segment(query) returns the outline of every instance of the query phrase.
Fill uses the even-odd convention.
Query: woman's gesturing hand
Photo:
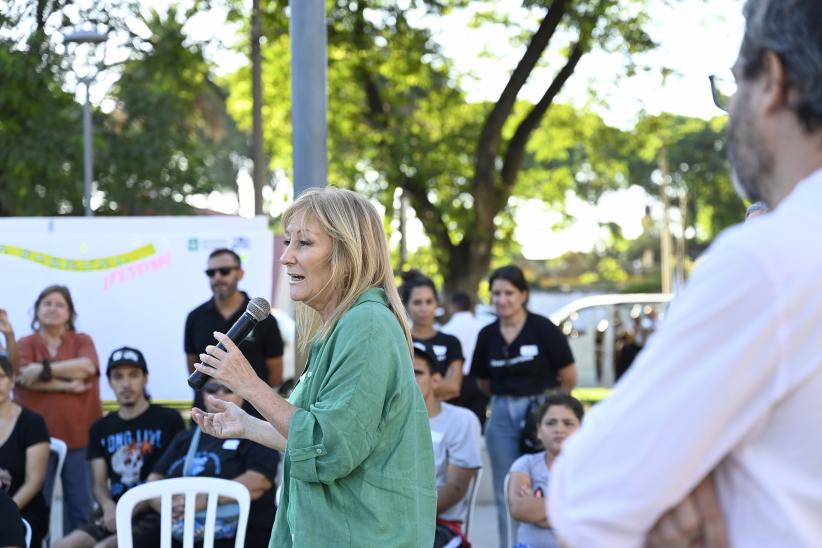
[[[218,412],[210,413],[196,407],[192,409],[191,417],[205,433],[218,438],[235,438],[246,437],[246,419],[250,417],[243,409],[233,403],[222,400],[211,395],[207,395],[210,405]]]
[[[214,337],[226,350],[219,348],[215,345],[210,345],[205,348],[205,352],[199,355],[200,363],[194,365],[195,369],[211,377],[217,382],[224,385],[239,395],[243,396],[243,389],[248,387],[259,378],[237,345],[224,334],[214,331]]]

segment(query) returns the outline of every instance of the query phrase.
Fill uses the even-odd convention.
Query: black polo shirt
[[[435,358],[437,371],[442,375],[445,376],[451,363],[456,360],[463,360],[464,358],[459,340],[455,336],[440,332],[437,332],[432,338],[425,339],[413,337],[413,341],[422,344],[427,352]]]
[[[497,320],[483,328],[479,333],[472,361],[471,374],[480,379],[489,379],[491,383],[491,391],[493,395],[524,396],[540,394],[559,385],[558,375],[559,370],[575,362],[567,339],[558,327],[545,317],[529,312],[525,323],[520,332],[510,344],[506,343],[500,330],[500,321]]]
[[[185,323],[184,340],[185,353],[198,355],[204,351],[206,346],[216,344],[213,333],[215,331],[226,333],[245,311],[250,301],[249,296],[243,291],[244,302],[230,318],[224,319],[218,310],[213,298],[207,301],[190,312]],[[240,343],[239,347],[259,377],[268,383],[268,373],[265,362],[266,358],[279,357],[283,355],[283,342],[277,321],[273,316],[269,315],[266,319],[258,323],[246,339]],[[197,393],[194,403],[202,403],[201,394]]]

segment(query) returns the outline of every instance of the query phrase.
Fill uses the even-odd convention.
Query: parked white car
[[[652,294],[606,294],[579,298],[551,313],[549,317],[567,336],[576,362],[579,387],[611,387],[645,343],[663,317],[667,303],[671,300],[671,294],[656,293]]]

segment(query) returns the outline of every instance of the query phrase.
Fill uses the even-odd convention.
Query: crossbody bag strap
[[[201,435],[201,430],[198,426],[194,432],[186,455],[183,467],[183,476],[191,476],[191,469]]]

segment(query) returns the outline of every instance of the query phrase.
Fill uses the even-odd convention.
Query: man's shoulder
[[[441,403],[442,408],[441,412],[448,422],[456,425],[460,425],[460,428],[469,426],[475,423],[479,426],[479,420],[473,412],[465,408],[454,405],[444,402]]]
[[[192,309],[188,314],[188,318],[193,318],[203,314],[207,311],[215,308],[215,306],[213,298],[209,298],[209,299]]]
[[[93,433],[110,427],[115,424],[122,421],[119,416],[117,411],[111,411],[107,413],[107,414],[93,422],[90,428],[90,432]]]
[[[176,422],[177,419],[182,420],[180,413],[176,410],[153,403],[152,402],[142,416],[148,418],[155,418],[160,419],[164,422],[171,420]]]

